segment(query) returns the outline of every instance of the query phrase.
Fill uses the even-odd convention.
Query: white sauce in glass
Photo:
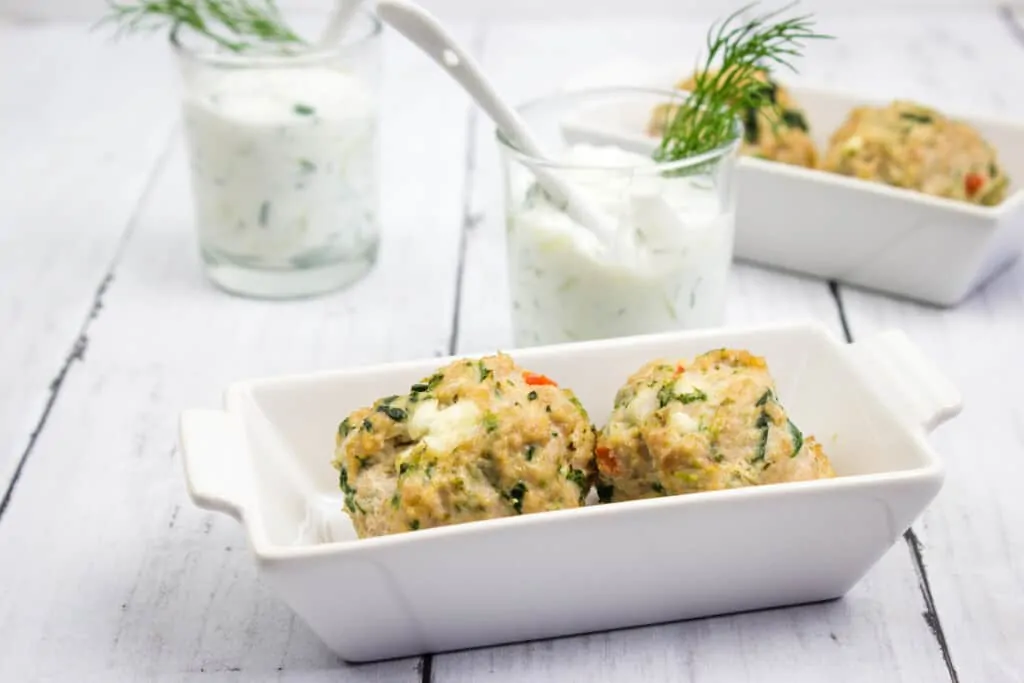
[[[326,66],[293,68],[225,69],[202,75],[186,94],[185,113],[200,241],[206,256],[260,268],[310,268],[360,258],[376,248],[378,237],[377,220],[376,153],[377,105],[371,93],[353,76]]]
[[[613,245],[604,242],[553,204],[536,186],[530,189],[519,205],[509,207],[509,262],[516,344],[522,346],[604,338],[719,325],[723,319],[727,279],[732,257],[734,214],[708,176],[664,177],[660,174],[622,169],[560,171],[611,216],[618,227]],[[581,165],[641,167],[655,165],[654,160],[615,147],[571,146],[563,162]]]

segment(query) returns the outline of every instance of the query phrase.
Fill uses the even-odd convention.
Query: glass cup
[[[735,136],[726,144],[703,155],[660,164],[651,157],[660,139],[648,136],[645,130],[658,105],[679,100],[680,92],[643,88],[604,88],[562,93],[529,102],[517,110],[537,136],[549,159],[545,160],[526,154],[498,132],[504,176],[508,271],[515,343],[518,347],[617,337],[716,326],[723,323],[734,236],[736,168],[743,124],[734,121]],[[533,170],[539,168],[568,180],[605,215],[612,230],[603,235],[573,219],[556,193],[546,190]]]
[[[338,289],[359,280],[376,262],[379,240],[378,207],[380,22],[368,12],[355,17],[343,41],[336,45],[292,52],[262,50],[237,53],[217,49],[209,40],[172,38],[183,78],[185,127],[200,252],[208,277],[218,286],[233,293],[264,298],[302,297]]]

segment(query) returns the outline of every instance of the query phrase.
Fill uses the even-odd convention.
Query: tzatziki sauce
[[[517,347],[616,337],[719,325],[723,321],[727,281],[731,263],[735,213],[728,192],[716,187],[712,175],[673,175],[658,173],[653,159],[611,146],[574,145],[560,161],[569,165],[559,171],[611,217],[617,231],[611,238],[599,236],[575,221],[535,184],[517,195],[510,188],[508,212],[508,254],[514,336]]]
[[[356,77],[329,66],[306,66],[299,68],[259,68],[225,69],[210,73],[190,85],[185,96],[185,120],[200,243],[207,263],[225,262],[255,269],[294,269],[313,268],[362,259],[372,260],[378,246],[377,201],[377,104],[373,95]]]

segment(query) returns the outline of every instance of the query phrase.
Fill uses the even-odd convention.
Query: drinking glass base
[[[376,244],[361,255],[353,258],[301,268],[275,269],[238,264],[221,255],[203,249],[202,254],[206,275],[215,286],[229,293],[245,297],[263,299],[291,299],[311,297],[342,289],[359,281],[372,269],[376,262],[378,248]]]

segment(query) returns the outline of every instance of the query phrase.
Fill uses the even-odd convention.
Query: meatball
[[[594,452],[596,433],[584,408],[570,390],[560,388],[548,378],[521,369],[505,354],[474,360],[457,360],[412,387],[407,395],[386,397],[352,413],[338,427],[334,465],[339,472],[345,506],[360,538],[528,513],[580,507],[597,476]]]
[[[741,154],[792,165],[813,168],[817,166],[818,154],[815,145],[809,134],[809,128],[804,113],[788,90],[771,79],[764,70],[754,71],[754,77],[765,85],[767,103],[759,108],[747,107],[742,114],[744,126],[744,138],[741,148]],[[670,104],[664,104],[656,108],[649,122],[648,133],[653,136],[662,136],[668,122],[675,113],[676,107]],[[676,89],[692,92],[696,84],[696,76],[692,75],[676,84]],[[718,72],[708,72],[710,78],[717,77]],[[778,105],[778,113],[773,105]]]
[[[884,107],[858,107],[851,111],[844,123],[833,133],[823,164],[824,170],[974,204],[995,205],[1004,199],[1009,179],[999,165],[995,150],[968,124],[947,118],[935,110],[907,101],[897,100]]]
[[[612,417],[599,435],[596,453],[599,471],[598,494],[603,502],[619,501],[764,484],[832,477],[834,472],[820,445],[810,436],[806,436],[787,418],[764,359],[741,350],[722,349],[706,353],[689,362],[654,361],[641,367],[617,393]]]

